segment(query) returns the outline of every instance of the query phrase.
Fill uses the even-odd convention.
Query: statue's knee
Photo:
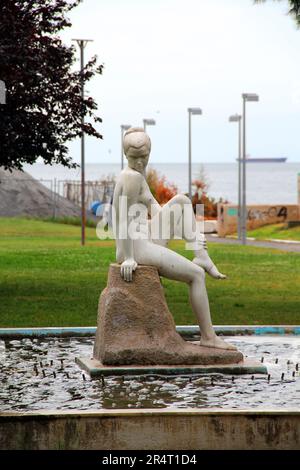
[[[198,269],[198,278],[202,279],[201,280],[201,281],[205,281],[205,271],[202,267],[198,266],[197,265]]]
[[[193,281],[199,282],[199,280],[204,282],[205,280],[205,270],[201,267],[195,264],[193,267],[192,277]]]
[[[183,206],[188,204],[189,206],[191,203],[189,197],[184,194],[178,194],[174,197],[174,201],[176,201],[176,203],[181,205]]]

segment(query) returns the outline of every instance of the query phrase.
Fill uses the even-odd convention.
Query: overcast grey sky
[[[142,118],[155,118],[157,125],[148,128],[152,143],[151,161],[156,162],[183,162],[187,160],[188,107],[200,106],[204,115],[193,117],[193,161],[198,162],[233,162],[237,155],[237,123],[228,123],[228,115],[241,112],[242,102],[240,93],[249,92],[260,94],[260,102],[247,104],[247,153],[254,157],[272,157],[287,156],[289,161],[300,161],[300,33],[291,17],[287,15],[288,1],[276,2],[270,1],[255,6],[251,0],[85,0],[70,15],[73,27],[63,33],[63,40],[69,44],[72,38],[89,38],[94,40],[85,50],[86,59],[96,53],[105,66],[103,75],[95,78],[86,88],[97,99],[103,123],[99,127],[104,137],[103,141],[87,139],[87,162],[100,163],[116,163],[120,161],[120,124],[142,125]],[[80,161],[80,142],[76,141],[69,146],[75,161]]]

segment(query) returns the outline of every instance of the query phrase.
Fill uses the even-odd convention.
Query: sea
[[[300,174],[300,163],[286,162],[284,163],[248,163],[246,167],[247,171],[246,186],[247,204],[296,204],[298,199],[297,179]],[[217,200],[221,198],[231,203],[237,203],[238,197],[238,163],[194,163],[192,167],[192,176],[193,180],[201,178],[208,184],[207,194]],[[68,169],[60,165],[50,166],[39,163],[32,165],[25,165],[23,169],[35,178],[41,181],[47,186],[52,188],[54,180],[58,181],[69,180],[80,180],[81,169]],[[167,182],[175,184],[180,192],[188,192],[188,165],[184,163],[153,163],[148,167],[156,169],[160,176],[165,176]],[[120,171],[120,164],[101,164],[87,163],[85,167],[85,181],[93,181],[117,176]]]

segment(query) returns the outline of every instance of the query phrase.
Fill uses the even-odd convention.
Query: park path
[[[251,240],[247,240],[247,245],[260,247],[276,249],[289,252],[300,252],[300,242],[298,243],[277,242],[271,241]],[[229,238],[224,238],[210,235],[206,233],[206,238],[208,242],[230,244],[235,245],[241,243],[237,239]]]

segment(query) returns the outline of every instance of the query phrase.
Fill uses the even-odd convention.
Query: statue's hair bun
[[[126,154],[129,149],[133,149],[137,151],[141,150],[144,146],[150,153],[151,146],[151,142],[149,137],[145,132],[143,128],[137,127],[133,127],[129,129],[128,129],[124,135],[124,141],[123,139],[124,147],[124,153]]]
[[[125,132],[125,136],[130,134],[133,133],[137,132],[141,132],[145,133],[145,132],[144,128],[140,127],[132,127],[130,128]]]

